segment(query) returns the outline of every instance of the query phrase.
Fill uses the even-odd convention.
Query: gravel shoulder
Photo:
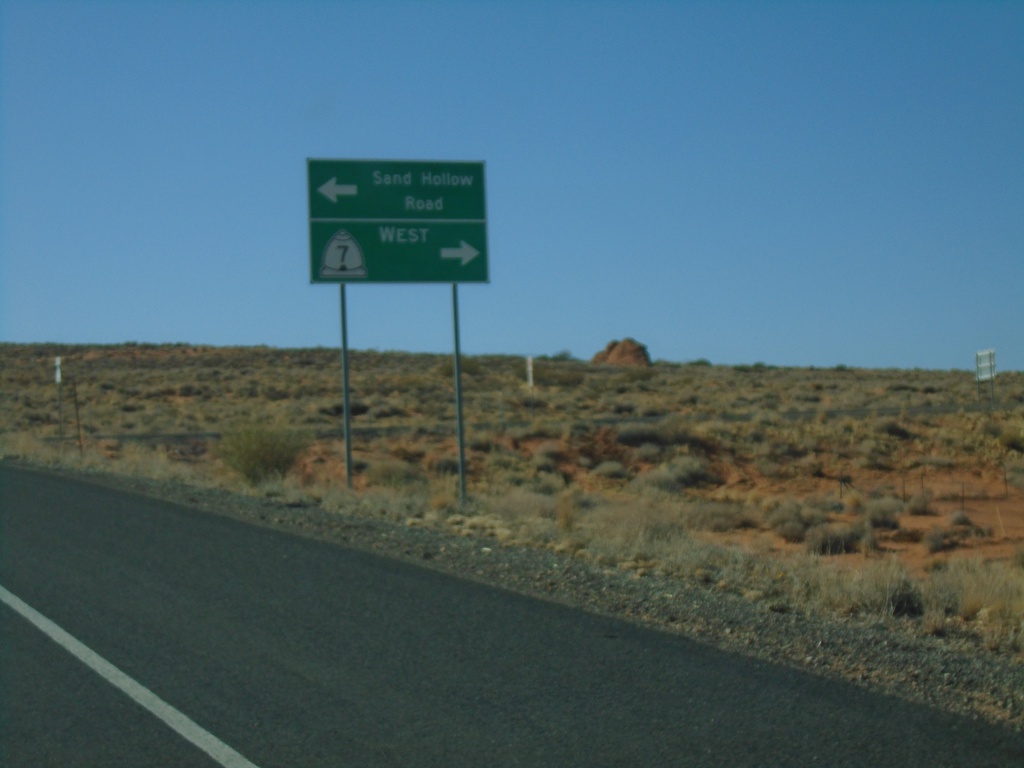
[[[39,469],[173,502],[258,525],[411,562],[451,574],[674,633],[726,650],[788,666],[997,724],[1024,733],[1024,661],[986,650],[979,639],[967,634],[937,638],[920,634],[911,620],[825,617],[796,611],[777,613],[768,607],[711,585],[619,571],[545,549],[503,545],[489,538],[454,536],[437,530],[359,516],[330,513],[312,506],[291,506],[280,501],[163,481],[65,469]]]

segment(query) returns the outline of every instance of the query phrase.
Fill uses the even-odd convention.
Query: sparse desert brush
[[[367,482],[370,486],[380,488],[402,489],[412,486],[426,486],[427,478],[422,469],[415,465],[403,461],[381,460],[370,463],[364,473]]]
[[[626,466],[618,461],[611,460],[609,461],[603,461],[591,470],[591,474],[603,478],[613,480],[624,480],[630,478],[630,473]]]
[[[924,601],[920,588],[915,584],[898,558],[888,557],[880,560],[873,559],[857,570],[821,565],[814,567],[805,567],[801,570],[798,590],[810,605],[838,613],[887,616],[920,616],[924,610]]]
[[[875,423],[875,429],[878,433],[901,440],[909,440],[914,437],[914,433],[908,428],[895,419],[883,419]]]
[[[785,540],[795,544],[804,541],[807,530],[812,527],[821,525],[827,521],[827,513],[822,510],[809,505],[805,506],[794,500],[786,499],[768,511],[765,521],[769,527]]]
[[[894,530],[900,527],[899,517],[903,510],[904,504],[900,499],[892,497],[884,497],[868,501],[864,510],[864,516],[871,528]]]
[[[425,464],[429,472],[436,476],[457,475],[459,471],[459,461],[457,456],[446,454],[438,454],[426,457]]]
[[[663,448],[653,443],[645,443],[633,450],[632,455],[633,460],[645,463],[654,463],[659,461],[663,455]]]
[[[864,511],[865,501],[864,497],[859,491],[852,491],[845,496],[843,500],[843,506],[846,512],[853,514],[860,514]]]
[[[533,451],[532,462],[533,466],[537,471],[552,472],[556,471],[559,465],[567,459],[567,454],[565,446],[561,441],[555,440],[546,440],[535,447]]]
[[[924,516],[936,514],[932,506],[932,494],[927,491],[922,491],[911,498],[905,506],[905,512],[913,516]]]
[[[594,505],[580,521],[579,529],[583,531],[588,541],[588,548],[596,554],[610,555],[614,558],[650,558],[680,545],[681,541],[688,538],[685,520],[678,505],[663,501],[647,501],[643,502],[602,500]]]
[[[164,446],[149,446],[135,442],[125,443],[114,460],[112,469],[116,472],[123,474],[161,480],[200,482],[200,477],[190,466],[180,461],[175,461]]]
[[[1013,461],[1007,461],[1004,465],[1005,476],[1008,484],[1018,488],[1024,489],[1024,460],[1017,460]]]
[[[998,436],[998,441],[1006,450],[1024,455],[1024,429],[1021,428],[1007,427]]]
[[[797,466],[802,472],[811,477],[820,478],[825,476],[824,465],[821,459],[811,453],[802,458],[797,462]]]
[[[489,512],[510,523],[520,523],[540,519],[555,521],[558,499],[549,495],[538,493],[522,488],[512,488],[506,492],[489,498],[486,505]]]
[[[57,443],[44,441],[32,433],[25,431],[0,433],[0,458],[9,458],[30,459],[46,463],[50,463],[58,460],[60,455],[60,447]]]
[[[709,467],[706,461],[698,457],[684,455],[673,460],[637,477],[634,481],[640,489],[651,489],[668,492],[677,492],[684,489],[718,482],[718,478]]]
[[[570,532],[575,528],[580,515],[584,509],[590,506],[578,489],[570,489],[559,494],[556,500],[555,513],[555,519],[560,529],[564,532]]]
[[[307,450],[312,441],[308,435],[298,431],[255,423],[239,426],[224,433],[216,449],[217,455],[232,469],[239,473],[251,484],[255,485],[267,480],[283,476],[293,467],[303,452]]]
[[[618,443],[635,448],[646,444],[658,446],[684,446],[695,452],[708,455],[714,452],[716,447],[714,438],[695,430],[688,424],[675,417],[668,417],[654,424],[646,423],[626,424],[619,428],[617,437]]]
[[[1004,562],[986,562],[976,559],[957,559],[950,561],[945,567],[932,571],[930,583],[926,586],[925,599],[931,611],[956,616],[966,621],[974,622],[988,638],[992,647],[1006,647],[1019,651],[1024,640],[1024,572]]]
[[[638,423],[624,425],[618,429],[617,441],[623,445],[634,447],[638,447],[645,444],[660,446],[666,445],[666,436],[659,425],[653,424]]]
[[[689,529],[716,532],[724,532],[758,527],[761,521],[760,513],[756,508],[739,503],[706,501],[692,501],[681,505],[682,516],[685,526]]]
[[[835,555],[849,553],[858,551],[864,531],[863,525],[840,523],[825,523],[811,528],[806,531],[804,539],[806,550],[810,553],[816,555]]]

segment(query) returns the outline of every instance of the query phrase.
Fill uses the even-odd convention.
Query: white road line
[[[146,709],[187,740],[205,752],[224,768],[259,768],[250,761],[110,663],[0,585],[0,601],[6,604],[106,680]]]

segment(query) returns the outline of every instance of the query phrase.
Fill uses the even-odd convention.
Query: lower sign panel
[[[367,221],[320,221],[310,222],[311,265],[311,283],[363,282],[436,282],[489,282],[486,224],[482,222],[452,222],[423,220]]]

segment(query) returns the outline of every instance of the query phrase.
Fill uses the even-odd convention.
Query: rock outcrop
[[[646,367],[651,365],[651,360],[646,346],[629,337],[620,341],[609,342],[605,349],[597,354],[592,358],[591,363],[630,367]]]

